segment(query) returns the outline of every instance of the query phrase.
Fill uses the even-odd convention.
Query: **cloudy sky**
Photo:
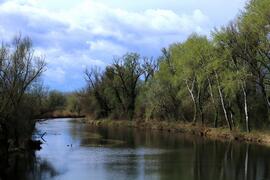
[[[86,67],[97,66],[104,67],[111,62],[113,56],[119,56],[127,52],[139,52],[142,56],[157,57],[160,53],[161,47],[167,47],[169,43],[183,41],[193,32],[204,34],[209,36],[214,27],[218,27],[225,25],[236,17],[245,5],[246,0],[133,0],[23,0],[0,0],[0,41],[10,41],[14,35],[20,33],[24,36],[30,36],[33,41],[35,50],[37,54],[45,55],[48,66],[43,78],[45,84],[52,89],[56,89],[64,91],[71,91],[79,88],[84,85],[83,71]]]

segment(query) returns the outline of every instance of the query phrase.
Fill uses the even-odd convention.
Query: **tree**
[[[171,54],[171,48],[167,49],[163,48],[161,57],[159,57],[158,62],[158,70],[154,74],[153,78],[148,82],[145,89],[146,91],[146,96],[147,101],[146,108],[146,118],[148,119],[177,120],[180,118],[185,119],[182,111],[181,113],[181,102],[177,96],[178,88],[173,82],[173,78],[175,74],[175,66],[172,61]]]
[[[248,100],[249,92],[247,86],[247,81],[250,76],[248,69],[248,64],[242,60],[241,53],[242,49],[241,42],[241,36],[237,30],[236,24],[231,23],[228,27],[223,28],[215,34],[215,46],[217,54],[217,58],[220,62],[220,66],[226,67],[226,69],[223,69],[223,78],[222,85],[225,93],[229,99],[242,98],[244,102],[244,106],[242,106],[242,99],[238,106],[241,114],[244,110],[246,125],[246,129],[249,133],[250,129],[249,124]],[[232,116],[232,112],[230,110],[231,116]],[[229,109],[232,109],[230,105]],[[232,117],[231,120],[233,124]]]
[[[115,82],[121,90],[121,94],[120,94],[123,101],[124,107],[124,111],[128,116],[129,119],[132,119],[134,114],[136,100],[138,93],[138,86],[140,78],[144,73],[144,70],[140,62],[140,57],[138,54],[134,53],[129,53],[120,58],[116,58],[112,66],[114,70],[113,72],[116,77]]]
[[[33,91],[34,84],[38,82],[39,78],[45,69],[45,63],[42,57],[35,56],[31,40],[28,38],[23,38],[20,36],[14,38],[13,43],[10,45],[2,44],[2,47],[0,49],[0,123],[4,140],[5,145],[8,149],[8,144],[7,142],[9,138],[13,138],[15,141],[15,145],[19,146],[19,129],[28,128],[32,127],[32,123],[28,121],[30,120],[32,114],[24,113],[23,104],[27,103],[28,100]]]
[[[89,95],[93,97],[93,101],[92,103],[93,109],[94,109],[98,110],[94,113],[96,118],[100,118],[107,117],[109,114],[111,110],[109,106],[109,100],[107,97],[105,92],[107,87],[105,81],[104,82],[105,76],[105,74],[96,68],[92,68],[91,70],[87,70],[87,68],[85,72],[87,83],[88,81],[88,89],[87,87],[88,95]]]
[[[202,125],[204,122],[204,110],[205,98],[207,98],[207,88],[209,84],[209,70],[207,69],[209,61],[212,59],[212,47],[207,38],[199,35],[193,34],[184,43],[176,45],[172,50],[172,57],[173,61],[176,65],[176,71],[175,82],[181,84],[182,86],[185,85],[188,92],[193,103],[193,112],[194,114],[193,119],[193,123],[195,123],[197,119],[197,112],[199,111]]]

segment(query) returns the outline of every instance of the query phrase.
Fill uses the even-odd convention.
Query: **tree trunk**
[[[215,75],[217,80],[218,89],[221,102],[222,108],[224,113],[225,119],[230,130],[231,132],[232,128],[232,127],[228,117],[226,108],[225,107],[224,99],[220,85],[218,76],[216,72],[215,71]]]
[[[193,92],[195,80],[193,80],[191,89],[188,84],[187,80],[185,81],[186,83],[186,85],[189,92],[194,105],[194,112],[193,119],[193,123],[196,123],[197,115],[197,106],[195,98]]]
[[[214,127],[217,128],[218,126],[218,121],[219,113],[217,109],[215,113]]]
[[[244,107],[245,115],[246,129],[247,132],[250,132],[249,118],[248,113],[248,109],[247,96],[246,89],[242,83],[241,85],[242,90],[244,97]]]
[[[229,105],[228,110],[230,115],[230,119],[229,119],[231,123],[232,127],[233,127],[237,126],[235,124],[234,118],[234,114],[231,103],[229,100],[228,105]]]
[[[217,107],[213,93],[212,85],[210,80],[208,77],[209,90],[213,105],[214,105],[215,113],[214,123],[214,127],[217,128],[218,116],[219,112],[218,111],[218,107]]]
[[[137,93],[133,92],[132,91],[130,99],[130,103],[128,107],[128,116],[129,120],[133,120],[135,110],[135,106],[136,94]]]
[[[261,87],[261,91],[263,95],[263,97],[265,101],[267,106],[267,110],[269,111],[270,106],[270,102],[267,96],[267,95],[264,83],[262,78],[260,78],[259,83],[259,84]]]
[[[198,92],[197,98],[198,100],[198,104],[200,112],[201,120],[202,126],[204,123],[204,119],[203,108],[201,98],[201,90],[199,87]]]
[[[6,154],[8,154],[9,146],[9,141],[8,143],[9,136],[9,132],[6,124],[2,122],[1,121],[2,134],[3,138],[1,139],[0,140],[3,142],[0,142],[2,147],[0,149],[4,151],[3,153]]]

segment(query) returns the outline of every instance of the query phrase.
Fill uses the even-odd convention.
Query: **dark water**
[[[29,179],[82,180],[100,180],[104,179],[113,180],[148,179],[175,180],[173,179],[188,180],[262,180],[270,179],[270,149],[267,147],[229,142],[224,143],[215,141],[211,141],[196,137],[183,136],[183,134],[163,133],[156,131],[148,131],[114,128],[105,129],[99,128],[92,128],[87,125],[71,119],[59,119],[55,120],[50,120],[37,124],[38,133],[47,133],[44,137],[46,143],[42,145],[42,150],[35,153],[32,159],[26,161],[27,157],[18,157],[17,167],[13,169],[14,171],[11,177],[17,179]]]

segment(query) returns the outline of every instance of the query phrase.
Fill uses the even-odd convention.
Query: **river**
[[[96,180],[119,180],[148,179],[173,180],[175,179],[186,180],[263,180],[270,179],[270,149],[266,147],[235,142],[224,142],[209,140],[199,137],[192,137],[187,135],[156,131],[145,131],[136,129],[122,128],[93,128],[79,120],[65,119],[55,119],[39,122],[36,126],[38,135],[45,132],[47,134],[43,137],[45,141],[40,151],[35,152],[35,159],[26,163],[22,163],[16,170],[13,178],[19,179],[38,180],[48,179],[59,180],[87,180],[91,179]]]

